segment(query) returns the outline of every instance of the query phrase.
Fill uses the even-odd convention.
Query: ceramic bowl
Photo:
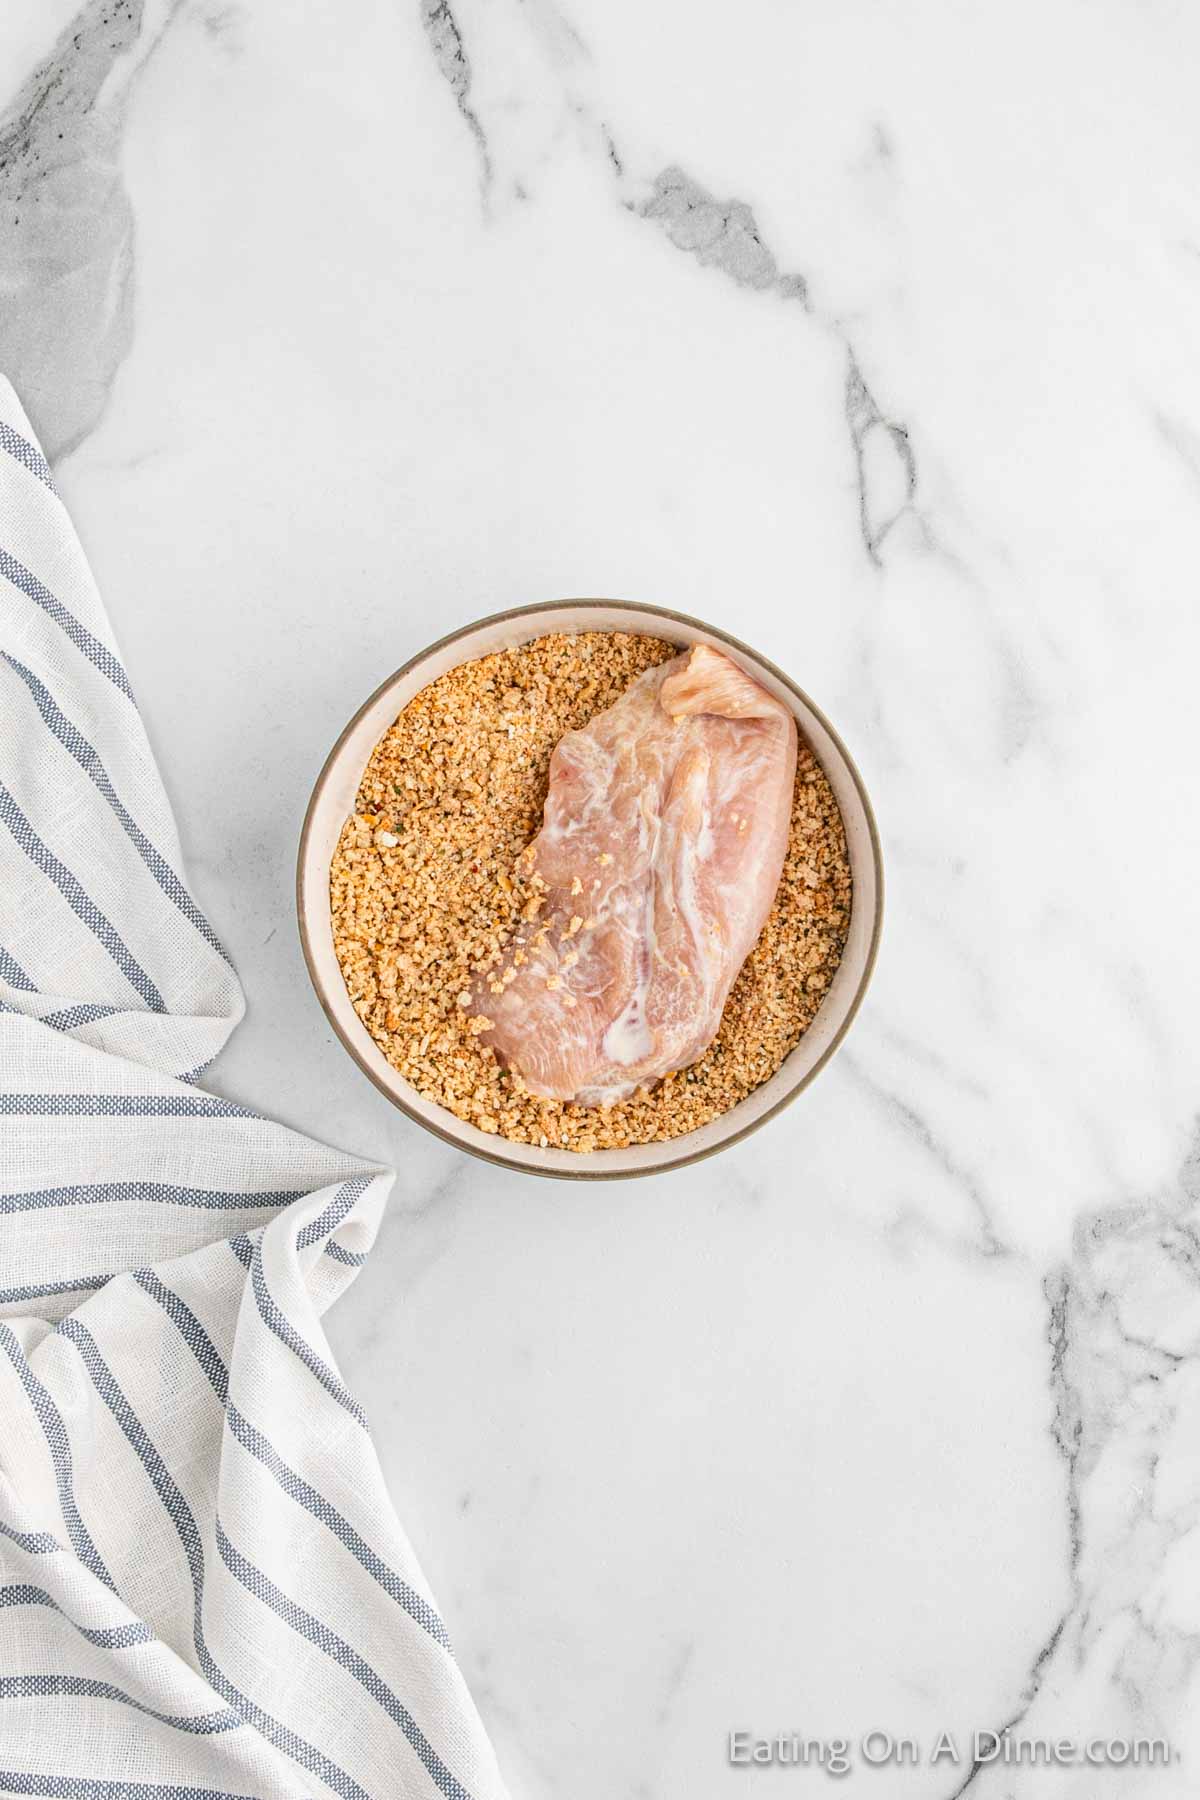
[[[861,777],[832,724],[791,679],[759,654],[718,628],[665,609],[622,601],[571,600],[530,606],[487,617],[438,641],[407,662],[366,700],[339,736],[316,782],[304,820],[297,869],[297,904],[303,953],[317,997],[346,1051],[388,1099],[427,1129],[465,1151],[500,1165],[537,1175],[581,1179],[629,1178],[677,1168],[726,1148],[772,1119],[813,1080],[839,1047],[861,1003],[873,969],[881,928],[883,885],[878,831]],[[815,1020],[776,1074],[721,1117],[669,1142],[581,1153],[528,1145],[485,1133],[422,1096],[390,1065],[353,1009],[333,949],[328,874],[339,834],[352,811],[363,770],[376,743],[412,697],[436,678],[462,663],[549,633],[585,631],[641,632],[686,646],[705,642],[726,651],[794,712],[799,728],[829,778],[844,821],[853,881],[851,924],[842,960]]]

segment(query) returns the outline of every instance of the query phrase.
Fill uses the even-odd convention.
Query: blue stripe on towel
[[[0,448],[36,476],[53,493],[57,493],[49,465],[39,449],[7,423],[0,420]]]
[[[0,1770],[0,1793],[36,1797],[40,1800],[254,1800],[254,1796],[188,1785],[149,1783],[124,1779],[110,1780],[94,1776],[80,1777],[36,1774]]]
[[[124,1095],[116,1094],[54,1093],[0,1094],[0,1115],[39,1117],[98,1117],[237,1118],[256,1119],[259,1115],[236,1103],[209,1094]]]
[[[255,1249],[251,1269],[251,1278],[253,1290],[260,1314],[270,1329],[301,1360],[327,1392],[367,1431],[367,1421],[363,1409],[345,1387],[336,1373],[296,1332],[271,1296],[263,1269],[260,1243]]]
[[[44,1554],[61,1553],[64,1547],[49,1532],[23,1532],[10,1525],[5,1520],[0,1520],[0,1534],[10,1540],[27,1553],[32,1554]]]
[[[36,993],[36,985],[16,960],[4,947],[0,945],[0,977],[12,987]]]
[[[50,1394],[36,1376],[15,1333],[6,1324],[0,1323],[0,1346],[8,1357],[28,1396],[47,1443],[63,1518],[72,1544],[81,1562],[112,1591],[116,1592],[115,1584],[79,1514],[74,1494],[72,1454],[65,1424]]]
[[[299,1231],[296,1240],[297,1248],[302,1249],[330,1235],[353,1208],[357,1201],[370,1185],[370,1175],[353,1178],[341,1186],[333,1199],[320,1215]]]
[[[75,1345],[101,1398],[109,1408],[143,1468],[176,1531],[188,1563],[193,1591],[193,1641],[203,1675],[227,1703],[235,1706],[242,1718],[309,1772],[316,1774],[344,1800],[371,1800],[356,1781],[313,1746],[265,1712],[232,1684],[210,1654],[203,1632],[204,1556],[199,1528],[184,1497],[104,1361],[90,1333],[75,1318],[61,1320],[56,1330]]]
[[[152,1269],[134,1271],[134,1280],[164,1309],[192,1351],[225,1411],[229,1428],[236,1441],[262,1464],[286,1493],[337,1536],[375,1580],[444,1649],[453,1654],[445,1625],[434,1608],[380,1558],[336,1508],[285,1463],[268,1439],[245,1419],[228,1398],[228,1376],[224,1363],[200,1321],[181,1298],[165,1286]]]
[[[98,940],[130,983],[154,1012],[162,1013],[168,1010],[157,988],[132,955],[111,923],[85,892],[78,880],[42,841],[7,788],[0,784],[0,820],[7,826],[18,845],[38,868],[59,888],[70,907]]]
[[[302,1191],[290,1190],[250,1193],[190,1188],[169,1183],[126,1181],[110,1183],[83,1184],[0,1195],[0,1216],[49,1207],[105,1204],[113,1202],[130,1202],[179,1205],[222,1211],[236,1211],[258,1208],[278,1209],[302,1197]]]
[[[152,1268],[133,1270],[133,1278],[146,1294],[158,1304],[174,1324],[213,1387],[219,1401],[224,1406],[228,1396],[228,1377],[225,1365],[211,1339],[193,1312],[181,1298],[164,1284]]]
[[[84,655],[135,705],[133,693],[124,669],[110,650],[95,637],[45,585],[4,548],[0,546],[0,574],[51,617]]]
[[[45,1590],[30,1584],[21,1583],[0,1587],[0,1607],[35,1605],[49,1607],[76,1630],[88,1642],[103,1649],[118,1650],[155,1641],[154,1633],[145,1622],[137,1620],[115,1627],[86,1627],[66,1613],[63,1607]]]
[[[244,1722],[237,1713],[228,1708],[194,1716],[180,1716],[161,1712],[145,1704],[113,1684],[85,1677],[47,1673],[0,1675],[0,1700],[36,1698],[73,1698],[106,1699],[127,1705],[149,1718],[182,1731],[202,1735],[211,1735],[242,1728]]]
[[[244,1268],[249,1269],[254,1258],[254,1242],[247,1233],[241,1233],[227,1241],[229,1248]]]
[[[61,710],[43,682],[27,667],[5,652],[4,659],[27,686],[47,727],[93,781],[164,893],[204,939],[227,963],[231,960],[209,923],[176,873],[138,825],[120,799],[101,759],[91,744]]]
[[[387,1593],[446,1651],[453,1654],[445,1625],[433,1607],[385,1563],[331,1503],[285,1463],[268,1439],[245,1419],[228,1398],[228,1372],[209,1335],[186,1303],[163,1283],[152,1269],[134,1270],[134,1279],[165,1311],[193,1353],[226,1413],[227,1424],[236,1441],[262,1464],[285,1492],[334,1534]]]
[[[360,1267],[366,1262],[366,1255],[362,1252],[351,1252],[346,1250],[335,1241],[331,1240],[325,1247],[325,1254],[334,1260],[351,1267]]]
[[[374,1579],[444,1650],[453,1655],[448,1632],[436,1610],[377,1555],[354,1528],[325,1497],[285,1464],[268,1440],[245,1419],[231,1402],[227,1407],[227,1421],[234,1438],[265,1467],[283,1490],[335,1534]]]
[[[401,1701],[366,1660],[330,1628],[289,1598],[259,1569],[238,1552],[228,1538],[218,1517],[216,1524],[216,1544],[224,1562],[245,1588],[286,1622],[299,1635],[315,1645],[359,1682],[402,1732],[447,1800],[472,1800],[468,1789],[448,1770]]]
[[[96,1275],[41,1284],[21,1286],[0,1290],[0,1305],[12,1304],[70,1293],[94,1291],[104,1286],[110,1277],[106,1275]]]
[[[38,1022],[57,1030],[69,1032],[82,1025],[121,1013],[127,1009],[112,1005],[88,1002],[61,1009],[39,1017]]]

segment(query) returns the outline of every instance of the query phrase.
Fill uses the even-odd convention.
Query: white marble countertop
[[[728,1732],[912,1736],[919,1765],[850,1772],[865,1794],[950,1796],[971,1777],[970,1732],[1003,1726],[1052,1740],[1164,1733],[1181,1759],[1168,1770],[981,1768],[977,1796],[1187,1794],[1200,1764],[1200,1063],[1194,778],[1200,541],[1200,20],[1169,0],[961,7],[934,0],[726,8],[588,0],[311,0],[300,10],[244,0],[9,0],[0,34],[0,356],[43,437],[100,582],[178,811],[195,890],[236,956],[251,1008],[212,1085],[401,1172],[380,1247],[329,1324],[348,1380],[367,1404],[390,1481],[518,1800],[710,1800],[782,1789],[780,1772],[729,1767]],[[876,800],[890,884],[883,959],[845,1051],[794,1108],[736,1150],[671,1177],[599,1188],[534,1182],[465,1159],[395,1114],[339,1050],[307,986],[290,897],[298,823],[320,760],[365,693],[427,640],[489,610],[573,593],[645,598],[727,625],[788,668],[842,728]],[[956,1732],[963,1763],[930,1760],[938,1730]]]

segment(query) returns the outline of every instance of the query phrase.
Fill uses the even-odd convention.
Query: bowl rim
[[[716,1155],[738,1143],[771,1121],[811,1085],[841,1046],[861,1006],[877,962],[883,923],[884,874],[880,834],[872,805],[858,766],[826,714],[789,675],[763,654],[725,630],[695,616],[650,603],[601,598],[572,598],[532,603],[483,615],[426,645],[381,682],[354,712],[326,756],[307,803],[299,841],[295,876],[297,919],[302,953],[311,985],[325,1016],[346,1052],[383,1096],[418,1125],[469,1156],[519,1174],[554,1180],[636,1180],[677,1170]],[[698,1150],[684,1151],[651,1166],[634,1169],[540,1169],[513,1162],[502,1153],[463,1142],[452,1130],[426,1120],[391,1089],[365,1059],[335,1013],[315,963],[304,885],[310,843],[320,802],[345,743],[380,697],[428,658],[482,628],[519,621],[552,612],[581,611],[597,607],[679,623],[708,634],[765,669],[804,705],[829,735],[858,794],[866,823],[875,880],[875,903],[870,937],[859,981],[840,1025],[817,1061],[773,1106],[720,1142]],[[672,1141],[684,1147],[690,1132]]]

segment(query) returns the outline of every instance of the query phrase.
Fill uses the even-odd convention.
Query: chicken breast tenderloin
[[[542,829],[525,853],[537,896],[499,963],[477,980],[472,997],[484,1041],[538,1096],[604,1106],[696,1060],[716,1034],[728,993],[770,910],[781,875],[788,837],[797,749],[792,713],[723,653],[701,644],[638,678],[616,704],[561,740],[553,753]]]

